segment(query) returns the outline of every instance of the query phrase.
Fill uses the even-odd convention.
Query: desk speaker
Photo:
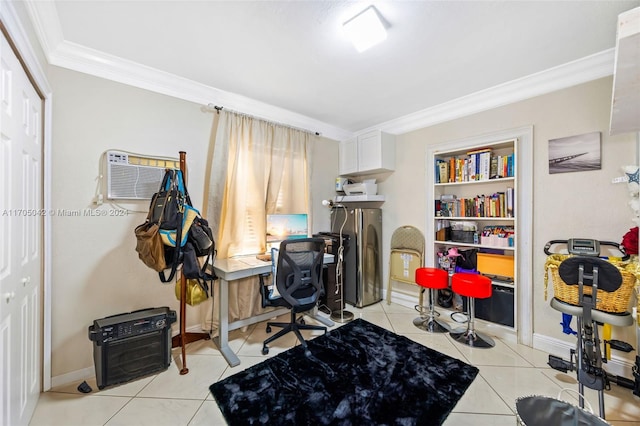
[[[97,384],[99,389],[118,384],[122,384],[137,378],[163,371],[169,367],[171,360],[171,324],[176,321],[176,312],[166,307],[139,310],[134,312],[115,315],[96,320],[88,330],[89,338],[93,343],[93,354]]]

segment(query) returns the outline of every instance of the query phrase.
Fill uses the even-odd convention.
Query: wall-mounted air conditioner
[[[156,158],[141,156],[118,151],[106,151],[107,171],[107,199],[119,199],[142,200],[151,199],[153,194],[157,192],[164,176],[166,168],[179,169],[179,159]]]

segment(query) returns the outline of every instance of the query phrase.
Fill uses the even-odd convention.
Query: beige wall
[[[54,95],[53,120],[53,180],[52,209],[81,213],[81,217],[58,214],[52,218],[52,377],[58,376],[93,367],[92,344],[87,337],[87,328],[94,320],[102,317],[149,307],[167,306],[178,311],[179,305],[174,295],[173,285],[161,284],[156,273],[142,264],[135,251],[134,227],[144,221],[146,213],[131,213],[123,217],[84,216],[84,209],[95,207],[92,202],[96,194],[101,156],[105,150],[115,149],[151,155],[176,157],[181,149],[186,151],[189,174],[188,188],[195,207],[202,207],[206,157],[213,114],[202,112],[199,105],[56,67],[50,67],[49,79]],[[325,230],[328,225],[328,212],[320,201],[333,195],[333,180],[337,172],[337,142],[321,137],[314,152],[318,162],[312,166],[312,199],[315,222],[312,231]],[[117,210],[123,207],[145,212],[149,202],[99,206],[100,210]],[[199,325],[199,308],[188,307],[187,327]]]
[[[611,137],[607,133],[612,80],[607,78],[398,136],[396,148],[396,171],[380,180],[379,192],[385,195],[383,247],[388,247],[392,229],[409,223],[424,231],[428,244],[432,239],[432,230],[426,223],[426,145],[472,137],[527,125],[534,125],[533,271],[529,271],[534,285],[534,333],[553,339],[571,341],[559,331],[560,314],[552,310],[543,299],[542,286],[544,255],[541,249],[547,240],[579,236],[618,241],[632,225],[626,184],[611,184],[611,179],[622,174],[621,166],[634,163],[637,154],[634,134]],[[54,95],[53,136],[53,208],[76,211],[91,207],[96,191],[100,157],[105,150],[118,149],[160,156],[175,156],[180,149],[186,151],[189,170],[189,189],[195,206],[202,205],[205,158],[212,116],[201,111],[199,105],[51,66],[49,76]],[[92,345],[87,336],[87,328],[95,318],[152,306],[167,306],[178,309],[172,286],[161,284],[156,275],[136,258],[133,228],[144,220],[144,213],[134,213],[124,217],[53,217],[52,372],[53,377],[93,368]],[[549,175],[547,169],[547,143],[549,139],[585,133],[602,131],[602,170],[596,171]],[[315,159],[312,170],[313,233],[329,229],[329,213],[320,200],[332,197],[338,150],[336,142],[321,137],[314,151]],[[188,308],[188,326],[198,325],[199,309]],[[383,261],[386,285],[389,252],[385,249]],[[142,211],[146,209],[146,202],[124,206]],[[408,293],[415,295],[415,288],[399,286]],[[101,209],[120,208],[104,204]],[[633,342],[633,335],[621,337]]]
[[[392,229],[409,223],[424,231],[428,244],[432,239],[432,230],[426,223],[426,145],[472,137],[527,125],[534,125],[533,271],[529,271],[534,285],[534,334],[570,341],[560,330],[560,314],[552,310],[543,299],[542,286],[544,255],[541,249],[547,240],[579,236],[618,241],[632,225],[626,184],[611,184],[611,179],[622,174],[622,165],[635,163],[636,154],[635,135],[607,136],[612,78],[607,78],[398,136],[396,150],[397,170],[380,181],[379,192],[387,197],[384,206],[384,247],[388,247]],[[91,207],[96,191],[100,157],[105,150],[118,149],[160,156],[175,156],[179,150],[186,150],[189,169],[189,189],[195,206],[202,205],[205,158],[212,116],[201,111],[199,105],[51,66],[49,77],[54,94],[53,137],[53,208],[76,211]],[[56,216],[53,220],[52,371],[54,377],[93,367],[92,346],[87,337],[87,329],[93,319],[152,306],[168,306],[178,309],[172,286],[161,284],[156,275],[136,258],[133,228],[144,220],[144,213],[134,213],[124,217]],[[602,170],[549,176],[547,168],[547,143],[549,139],[585,133],[602,131]],[[329,229],[329,213],[320,200],[332,197],[338,152],[336,142],[321,137],[314,151],[315,159],[312,170],[313,233]],[[198,325],[198,308],[188,308],[188,326]],[[146,202],[124,205],[140,211],[146,210]],[[385,284],[388,271],[388,249],[383,257]],[[400,289],[415,296],[415,288],[400,285]],[[101,209],[120,208],[105,204]],[[633,335],[621,337],[633,342]]]
[[[388,248],[392,231],[401,225],[414,225],[424,232],[428,244],[433,242],[433,225],[426,223],[425,197],[428,183],[425,176],[427,145],[469,138],[533,124],[534,141],[533,154],[533,271],[521,271],[532,275],[534,299],[534,333],[547,338],[574,341],[561,333],[560,314],[549,307],[543,299],[544,245],[548,240],[581,237],[617,241],[621,241],[623,234],[634,225],[631,221],[632,213],[627,204],[629,198],[626,184],[611,184],[612,179],[623,174],[621,166],[636,163],[637,157],[635,135],[608,136],[612,78],[606,78],[595,81],[405,134],[397,136],[396,171],[378,188],[387,198],[384,207],[384,246]],[[595,131],[602,132],[602,170],[549,175],[548,170],[548,140]],[[399,288],[409,294],[416,294],[415,288],[399,284]],[[386,278],[388,275],[388,250],[384,260]],[[626,340],[630,342],[635,341],[630,328]]]

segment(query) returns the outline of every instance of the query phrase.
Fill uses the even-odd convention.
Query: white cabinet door
[[[377,131],[373,131],[359,136],[357,145],[358,147],[358,171],[367,171],[381,168],[382,162],[382,143],[381,132]]]
[[[377,130],[373,130],[353,138],[340,143],[340,148],[339,169],[340,175],[364,175],[373,173],[393,171],[395,167],[395,136]]]
[[[340,175],[345,175],[355,173],[358,171],[358,142],[356,138],[354,138],[341,142],[339,146],[339,171]]]
[[[2,425],[27,425],[35,408],[41,390],[41,323],[42,253],[42,162],[42,102],[3,34],[0,49],[0,123],[0,249],[0,421]]]

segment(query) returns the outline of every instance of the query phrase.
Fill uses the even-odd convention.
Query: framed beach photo
[[[592,133],[549,140],[549,174],[594,170],[601,170],[601,132],[592,132]]]

